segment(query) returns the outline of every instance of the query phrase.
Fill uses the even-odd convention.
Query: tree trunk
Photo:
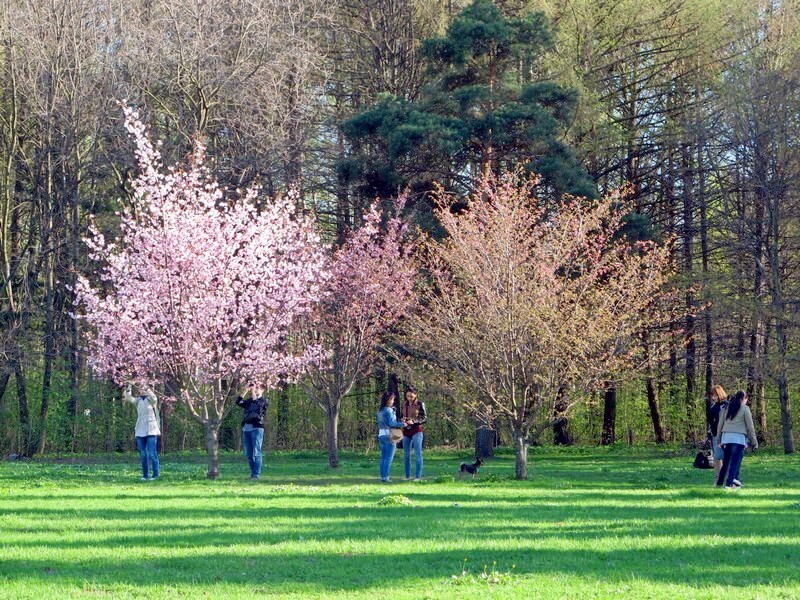
[[[475,418],[476,424],[475,453],[476,458],[484,458],[494,456],[494,450],[497,432],[494,428],[493,418],[489,409],[477,413]]]
[[[280,448],[285,449],[289,449],[289,409],[288,384],[282,378],[277,387],[277,409],[275,433],[276,435],[276,445]]]
[[[46,441],[47,425],[51,390],[53,365],[56,353],[55,342],[54,309],[53,268],[50,258],[48,258],[48,266],[45,275],[45,327],[44,336],[45,348],[40,413],[38,435],[34,451],[39,454],[44,453]]]
[[[771,336],[772,321],[771,318],[767,318],[763,326],[763,333],[761,340],[760,360],[757,371],[758,375],[754,387],[752,397],[748,391],[748,395],[751,399],[751,404],[754,408],[755,427],[758,440],[760,444],[769,444],[767,416],[767,400],[765,390],[765,374],[767,371],[767,358],[769,355],[769,343]]]
[[[660,444],[666,443],[663,426],[658,403],[658,395],[652,377],[648,376],[646,379],[646,387],[648,406],[654,431],[655,443]]]
[[[0,375],[0,409],[4,406],[4,402],[5,392],[6,391],[8,382],[10,378],[11,374],[8,370],[4,370]]]
[[[25,373],[19,355],[15,355],[13,361],[19,410],[19,415],[20,429],[24,438],[19,449],[21,454],[29,457],[31,450],[32,434],[30,416],[27,398]]]
[[[762,309],[762,304],[765,293],[766,276],[765,271],[765,234],[764,230],[766,209],[766,202],[763,191],[757,189],[754,198],[754,216],[752,220],[753,234],[751,250],[754,270],[752,288],[754,304],[752,315],[750,331],[748,364],[746,378],[746,393],[755,407],[764,402],[763,391],[765,344],[765,321]],[[757,432],[760,436],[765,436],[765,429],[758,427]],[[758,181],[764,181],[763,174]]]
[[[603,427],[601,438],[601,445],[611,445],[616,441],[615,428],[616,422],[617,400],[617,390],[615,385],[611,384],[606,388],[604,396],[604,404]]]
[[[792,421],[790,405],[789,391],[786,370],[786,358],[788,346],[788,340],[782,320],[778,318],[775,325],[778,349],[778,355],[776,381],[778,386],[781,414],[784,453],[791,454],[795,452],[793,437]]]
[[[75,426],[77,419],[80,367],[79,324],[78,319],[69,319],[69,398],[67,404],[66,432],[71,443],[72,450],[75,451]],[[70,293],[73,303],[75,299],[75,289],[77,285],[77,274],[79,270],[80,245],[81,243],[78,204],[79,206],[78,188],[77,183],[70,207],[70,239],[69,243],[70,261],[70,271],[69,275]]]
[[[771,292],[773,313],[775,317],[775,329],[778,355],[775,367],[775,378],[778,388],[781,412],[782,434],[785,454],[794,453],[794,447],[787,375],[787,364],[788,342],[785,323],[786,315],[783,291],[783,273],[781,257],[780,213],[782,194],[772,193],[770,199],[771,203],[770,220],[771,237],[769,254],[772,279]]]
[[[694,80],[695,84],[694,95],[695,125],[696,145],[695,143],[697,184],[696,203],[699,209],[701,264],[704,282],[708,285],[709,277],[709,234],[708,211],[706,189],[706,171],[704,158],[707,148],[707,141],[701,89],[701,82],[699,76],[695,75]],[[710,421],[711,399],[711,390],[714,384],[714,346],[713,323],[711,298],[705,297],[710,302],[703,312],[705,340],[705,351],[704,355],[705,367],[705,413],[707,430]]]
[[[681,172],[683,207],[683,223],[681,228],[683,245],[684,275],[691,280],[693,276],[694,260],[694,163],[689,143],[683,143],[681,147],[682,168]],[[686,384],[685,397],[687,420],[687,440],[692,443],[696,442],[695,413],[696,353],[695,330],[695,298],[693,292],[687,291],[685,296],[687,312],[685,323],[685,380]]]
[[[513,433],[514,444],[516,456],[515,477],[518,480],[523,480],[527,479],[527,470],[528,450],[529,444],[527,438],[527,434],[519,430],[515,429],[512,433]]]
[[[219,431],[220,423],[215,420],[209,420],[204,423],[208,461],[208,465],[207,478],[214,480],[219,477]]]
[[[340,407],[330,405],[326,407],[327,425],[327,437],[328,457],[329,467],[335,469],[340,467],[339,456],[338,427],[339,423]]]

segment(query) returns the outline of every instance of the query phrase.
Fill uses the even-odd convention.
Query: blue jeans
[[[153,478],[159,477],[160,473],[159,468],[159,460],[157,450],[157,436],[152,435],[143,437],[136,436],[136,442],[141,458],[143,478],[148,478],[148,456],[152,467]]]
[[[257,478],[260,477],[262,466],[262,447],[264,431],[262,428],[256,428],[250,431],[243,431],[242,435],[244,451],[247,458],[251,473],[251,477]]]
[[[390,467],[394,457],[396,447],[394,443],[393,444],[389,436],[378,436],[378,440],[381,453],[380,466],[380,477],[382,481],[387,481],[389,477]]]
[[[712,455],[715,460],[724,460],[724,450],[718,446],[718,436],[714,435],[712,438]]]
[[[417,432],[412,437],[404,436],[403,441],[405,476],[407,480],[411,475],[411,451],[413,447],[415,455],[415,478],[422,478],[423,462],[422,450],[423,440],[423,432]]]
[[[744,453],[745,446],[740,444],[729,443],[723,445],[724,456],[722,466],[717,481],[717,485],[722,485],[724,480],[727,486],[733,485],[733,480],[739,478],[739,473]],[[725,480],[727,473],[727,482]]]

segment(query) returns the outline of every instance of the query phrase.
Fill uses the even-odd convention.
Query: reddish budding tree
[[[309,363],[318,363],[322,355],[320,346],[291,344],[289,336],[298,319],[313,309],[328,279],[324,250],[311,219],[295,211],[297,197],[277,198],[258,208],[256,187],[227,197],[204,166],[204,148],[199,142],[187,167],[164,169],[158,151],[154,148],[135,112],[127,109],[125,123],[136,144],[140,173],[133,182],[134,199],[122,213],[120,239],[110,243],[97,231],[87,241],[93,259],[100,263],[99,282],[81,278],[77,286],[78,305],[89,328],[88,352],[90,367],[120,384],[130,380],[146,386],[163,379],[169,397],[179,399],[206,431],[209,479],[219,475],[218,440],[219,426],[230,406],[230,398],[247,385],[258,384],[269,387],[278,383],[278,373],[290,380],[296,378]]]
[[[312,313],[302,320],[301,339],[307,344],[321,345],[326,351],[327,358],[310,365],[301,381],[302,388],[325,412],[327,419],[327,439],[330,468],[339,467],[338,424],[343,398],[358,381],[369,374],[379,348],[399,322],[412,310],[415,298],[413,288],[416,270],[411,258],[412,243],[406,241],[407,227],[400,215],[406,200],[400,198],[395,205],[395,213],[386,220],[375,203],[367,213],[363,223],[332,256],[330,266],[331,276],[323,290],[323,300]]]
[[[448,235],[444,240],[427,242],[423,267],[431,275],[422,292],[419,311],[407,321],[408,339],[431,366],[446,373],[459,373],[474,396],[470,404],[477,413],[487,410],[510,426],[516,451],[516,478],[526,479],[529,441],[561,419],[586,395],[586,391],[603,385],[609,373],[633,373],[640,367],[641,353],[637,336],[652,321],[659,321],[658,297],[671,275],[668,250],[652,243],[629,244],[620,234],[625,206],[618,194],[593,202],[568,198],[549,214],[533,196],[535,181],[508,174],[499,180],[484,178],[464,211],[452,213],[450,199],[440,190],[438,216]]]

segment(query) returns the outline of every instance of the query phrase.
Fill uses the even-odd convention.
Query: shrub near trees
[[[226,196],[204,166],[204,148],[198,143],[188,168],[163,169],[158,151],[154,148],[135,112],[127,110],[126,126],[136,142],[140,173],[133,182],[134,202],[121,213],[121,234],[118,242],[108,241],[99,232],[87,240],[92,258],[100,263],[100,280],[94,284],[84,277],[79,278],[76,298],[90,328],[88,350],[90,367],[120,384],[130,380],[147,385],[164,380],[168,396],[179,399],[205,430],[209,479],[219,476],[218,444],[220,424],[230,406],[230,400],[248,384],[276,385],[280,377],[294,380],[307,364],[320,360],[321,347],[311,344],[294,350],[286,341],[298,318],[312,310],[328,278],[323,246],[311,218],[297,212],[293,197],[273,199],[260,209],[257,205],[257,188],[252,187],[238,197]]]
[[[625,208],[615,193],[593,203],[569,198],[553,212],[546,212],[532,194],[536,181],[508,173],[500,179],[484,177],[464,212],[451,212],[452,198],[440,190],[436,196],[440,206],[436,213],[448,235],[443,242],[428,242],[423,265],[431,279],[422,292],[420,311],[409,320],[408,334],[412,344],[432,367],[445,374],[454,373],[464,379],[472,395],[471,408],[485,412],[484,406],[511,428],[516,455],[516,478],[526,479],[529,441],[564,417],[591,389],[601,387],[610,373],[619,374],[636,370],[641,359],[636,335],[659,318],[658,297],[671,275],[668,247],[647,243],[632,244],[619,235]]]

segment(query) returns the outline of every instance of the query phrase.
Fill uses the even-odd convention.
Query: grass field
[[[0,596],[9,598],[130,597],[288,597],[421,598],[474,597],[523,598],[800,598],[800,458],[780,455],[746,455],[741,475],[746,487],[734,494],[712,488],[709,472],[691,468],[692,455],[663,449],[577,449],[565,451],[538,449],[531,453],[531,480],[512,482],[513,457],[491,459],[474,482],[453,480],[457,466],[467,455],[427,452],[424,482],[380,484],[377,477],[377,456],[345,454],[340,472],[330,472],[321,453],[268,454],[262,481],[250,483],[243,457],[224,455],[220,481],[205,481],[203,456],[163,456],[161,481],[138,482],[137,455],[0,463]],[[403,457],[392,466],[392,477],[401,478]]]

